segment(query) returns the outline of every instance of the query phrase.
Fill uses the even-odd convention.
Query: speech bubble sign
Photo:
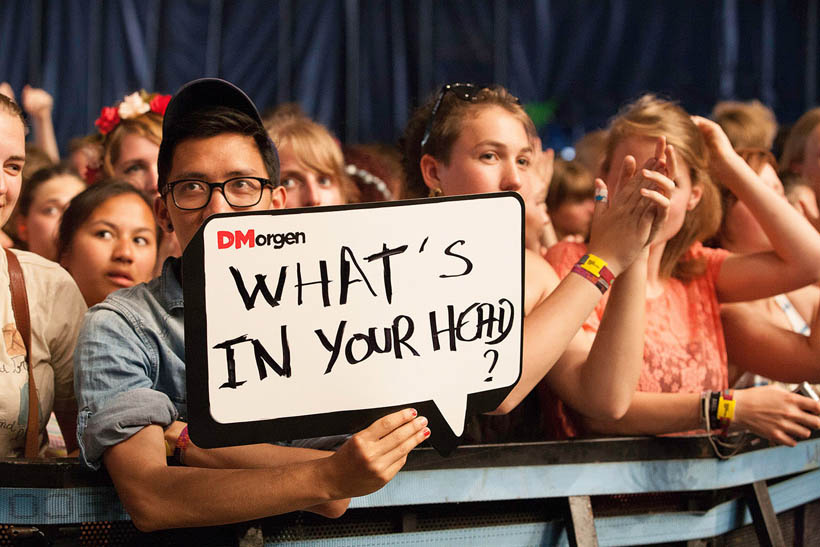
[[[518,194],[508,193],[212,216],[205,222],[184,252],[183,269],[188,406],[191,438],[199,445],[207,448],[352,433],[393,410],[413,405],[430,420],[431,444],[443,454],[457,446],[467,416],[496,408],[520,378],[523,316],[523,202]]]

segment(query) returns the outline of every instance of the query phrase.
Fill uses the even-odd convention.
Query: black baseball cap
[[[173,96],[167,106],[163,119],[163,138],[160,144],[158,163],[160,173],[169,171],[173,150],[179,140],[174,129],[178,122],[197,112],[209,110],[218,107],[223,107],[236,110],[246,115],[259,125],[260,129],[264,132],[264,126],[260,115],[252,100],[237,86],[225,80],[217,78],[201,78],[184,84]],[[266,141],[267,150],[262,151],[264,156],[266,152],[272,153],[275,163],[275,169],[276,179],[274,183],[278,182],[279,164],[278,151],[269,137]],[[167,182],[160,180],[160,189]],[[264,144],[259,142],[260,148]]]

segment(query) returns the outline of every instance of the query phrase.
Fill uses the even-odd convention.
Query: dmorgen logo
[[[217,231],[217,243],[218,249],[225,249],[234,246],[238,249],[244,246],[249,248],[267,246],[271,246],[276,249],[280,249],[286,245],[301,244],[305,243],[306,237],[304,232],[272,233],[256,235],[254,229],[250,229],[244,232],[239,230],[233,231],[227,231],[223,230]]]

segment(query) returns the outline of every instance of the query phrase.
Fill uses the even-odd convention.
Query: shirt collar
[[[184,308],[184,297],[181,282],[181,276],[182,258],[170,257],[165,261],[160,279],[160,291],[164,299],[169,310],[179,309]]]

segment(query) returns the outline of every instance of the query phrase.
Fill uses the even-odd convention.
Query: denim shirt
[[[183,291],[180,281],[181,259],[170,258],[163,265],[162,275],[149,282],[114,292],[103,302],[91,308],[86,314],[75,350],[75,388],[79,409],[77,434],[81,452],[81,461],[93,469],[99,469],[104,450],[126,440],[148,425],[155,424],[166,427],[178,419],[186,420],[186,394]]]
[[[75,388],[79,410],[77,431],[81,461],[93,469],[99,469],[103,453],[108,448],[126,440],[148,425],[155,424],[165,428],[176,420],[187,421],[183,291],[180,280],[182,260],[178,258],[168,258],[164,264],[161,276],[149,282],[115,292],[87,311],[75,350]],[[279,445],[328,450],[338,448],[349,436],[338,435],[274,443]]]

